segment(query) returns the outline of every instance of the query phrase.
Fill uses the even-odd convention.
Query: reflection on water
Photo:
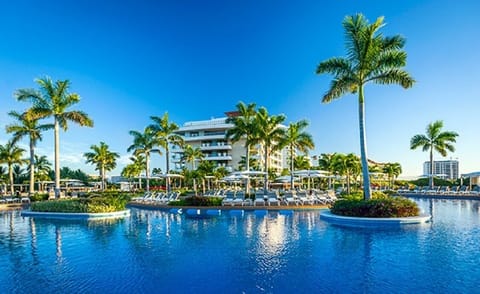
[[[439,292],[474,292],[479,275],[480,254],[477,249],[480,238],[479,201],[416,199],[422,209],[433,214],[432,223],[393,229],[356,229],[333,226],[320,220],[318,211],[302,211],[289,215],[271,212],[263,216],[250,212],[235,216],[224,211],[222,215],[194,218],[161,211],[148,211],[133,209],[130,218],[109,221],[71,221],[24,218],[17,212],[0,213],[0,293],[17,292],[65,292],[102,292],[117,293],[140,292],[268,292],[432,292],[432,283]]]

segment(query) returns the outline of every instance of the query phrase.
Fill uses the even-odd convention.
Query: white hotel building
[[[239,163],[246,153],[245,144],[244,140],[233,143],[225,137],[227,130],[234,126],[225,122],[228,116],[238,115],[236,112],[226,112],[227,117],[219,118],[214,118],[207,120],[186,122],[176,133],[182,136],[185,142],[195,148],[198,147],[204,153],[204,160],[214,161],[216,167],[224,167],[229,171],[234,171],[239,170]],[[275,169],[279,172],[284,168],[288,168],[287,159],[287,153],[285,149],[273,152],[270,156],[269,167]],[[191,164],[186,164],[182,161],[183,153],[183,149],[176,146],[172,146],[171,159],[174,169],[179,170],[185,166],[191,170]],[[251,146],[251,157],[257,159],[261,167],[263,167],[263,148],[261,145]],[[281,125],[279,127],[286,127]]]

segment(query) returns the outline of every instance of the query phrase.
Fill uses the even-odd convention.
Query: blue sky
[[[361,12],[371,21],[383,15],[387,24],[383,31],[385,35],[402,34],[407,40],[407,69],[418,82],[412,89],[405,90],[397,86],[367,86],[365,90],[369,157],[379,162],[401,162],[405,176],[422,175],[422,162],[428,159],[428,154],[420,150],[410,151],[408,142],[414,134],[423,133],[428,123],[439,119],[444,120],[445,129],[458,131],[457,151],[446,158],[459,158],[461,173],[480,170],[479,143],[477,120],[480,105],[479,72],[480,44],[478,37],[480,3],[476,1],[418,0],[378,1],[368,0],[302,1],[129,1],[0,1],[0,144],[9,138],[3,127],[12,120],[6,115],[9,110],[24,110],[29,105],[15,101],[12,94],[16,89],[36,87],[33,79],[47,75],[55,79],[69,79],[72,83],[71,91],[80,94],[82,99],[77,108],[86,111],[94,120],[95,128],[81,128],[72,124],[66,133],[61,133],[61,164],[93,173],[93,167],[85,164],[82,154],[89,151],[89,146],[104,141],[123,156],[117,168],[110,174],[118,174],[129,156],[126,151],[132,140],[128,130],[142,130],[150,122],[150,115],[161,116],[167,110],[172,120],[180,125],[187,121],[222,117],[224,112],[232,110],[238,101],[253,102],[265,107],[273,114],[285,113],[288,123],[305,118],[310,121],[309,131],[314,137],[316,148],[311,154],[335,152],[359,153],[357,103],[356,96],[348,95],[330,104],[321,104],[322,96],[328,88],[331,77],[314,75],[319,61],[345,54],[342,21],[345,16]],[[53,132],[46,132],[37,152],[53,159]],[[153,167],[164,167],[164,159],[154,154]]]

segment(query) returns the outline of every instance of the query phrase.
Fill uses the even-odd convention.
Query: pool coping
[[[21,211],[21,216],[41,218],[60,219],[65,219],[72,220],[76,219],[85,220],[111,219],[116,218],[121,218],[130,216],[130,209],[120,211],[107,213],[70,213],[48,212],[37,212],[26,210]]]
[[[333,224],[350,227],[398,227],[402,225],[420,224],[429,222],[432,216],[424,214],[419,216],[411,217],[387,218],[378,218],[358,217],[342,216],[333,214],[330,210],[321,211],[320,218]]]

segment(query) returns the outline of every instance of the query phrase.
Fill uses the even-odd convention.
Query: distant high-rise
[[[434,161],[433,172],[434,176],[443,179],[450,180],[454,180],[459,178],[459,164],[458,160],[445,160],[441,161]],[[423,163],[423,171],[424,175],[430,175],[430,162],[428,161]]]

